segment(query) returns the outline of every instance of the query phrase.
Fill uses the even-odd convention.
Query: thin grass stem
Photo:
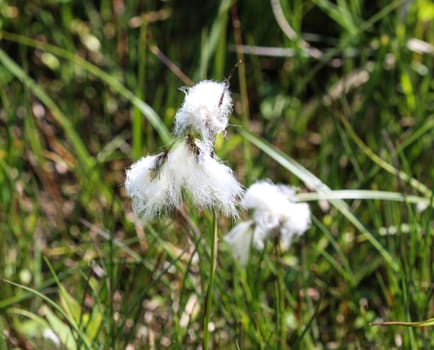
[[[215,279],[215,273],[217,264],[218,248],[217,216],[215,209],[213,212],[213,236],[211,244],[211,257],[210,276],[206,296],[206,302],[204,311],[203,326],[203,344],[202,348],[205,350],[209,349],[209,339],[210,335],[209,330],[209,323],[212,305],[213,291]]]
[[[275,248],[276,268],[277,280],[276,284],[277,304],[277,328],[278,339],[276,348],[279,350],[285,349],[286,347],[285,307],[284,278],[284,273],[282,261],[282,252],[278,243],[277,242]]]

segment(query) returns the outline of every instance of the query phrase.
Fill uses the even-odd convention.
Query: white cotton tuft
[[[243,191],[241,186],[236,179],[231,169],[212,156],[208,146],[198,140],[188,137],[174,147],[167,153],[145,157],[136,162],[126,172],[127,177],[125,184],[128,196],[132,199],[134,214],[145,222],[152,217],[160,214],[164,211],[178,207],[182,201],[183,192],[189,193],[193,204],[200,209],[207,208],[215,208],[227,216],[237,216],[236,205]]]
[[[201,135],[202,139],[213,142],[216,135],[224,131],[227,127],[229,115],[232,111],[232,99],[226,82],[219,82],[208,80],[204,80],[191,87],[184,90],[186,95],[183,105],[177,112],[175,118],[175,123],[174,134],[180,136],[191,131],[195,132]]]
[[[144,185],[150,181],[150,172],[155,169],[157,160],[160,155],[150,155],[152,156],[143,157],[136,162],[132,164],[130,168],[126,170],[126,180],[125,185],[128,196],[132,197],[135,196],[139,196],[143,194]]]
[[[236,205],[243,191],[241,186],[236,179],[232,170],[215,157],[211,157],[211,155],[206,154],[203,159],[199,164],[203,178],[197,187],[201,193],[208,192],[211,196],[211,202],[207,206],[211,204],[219,210],[226,216],[236,216],[237,212]],[[196,201],[200,201],[197,195],[196,197]],[[198,193],[197,189],[196,191],[192,191],[192,193]]]
[[[286,250],[289,248],[295,236],[299,236],[309,229],[311,222],[311,214],[309,205],[306,203],[290,203],[288,209],[291,214],[292,215],[288,215],[287,220],[283,224],[281,228],[281,241],[283,249]]]
[[[175,186],[180,188],[185,187],[187,179],[193,175],[194,175],[197,164],[196,156],[190,146],[188,145],[187,140],[184,140],[178,144],[179,145],[174,146],[168,154],[167,161],[167,169],[172,175]]]
[[[174,180],[173,175],[167,165],[166,158],[167,154],[161,153],[161,154],[144,157],[132,165],[126,172],[126,181],[125,185],[128,195],[132,200],[133,211],[136,217],[141,218],[144,223],[152,217],[159,215],[165,210],[170,209],[179,205],[181,201],[181,189]]]
[[[254,209],[265,214],[274,214],[271,216],[277,217],[283,212],[285,212],[285,207],[289,199],[295,192],[295,190],[288,186],[274,184],[270,181],[266,180],[262,180],[257,182],[251,186],[249,188],[246,192],[241,203],[242,206],[247,209]]]
[[[132,200],[134,214],[145,222],[150,218],[165,211],[179,206],[183,198],[183,194],[188,194],[192,200],[193,204],[200,209],[205,208],[214,208],[229,216],[237,216],[236,205],[243,191],[230,168],[223,164],[214,154],[214,141],[217,134],[222,132],[227,128],[229,115],[232,111],[232,100],[227,82],[219,82],[207,80],[198,83],[192,87],[184,89],[185,99],[183,104],[176,114],[174,132],[176,136],[183,138],[169,152],[165,152],[155,156],[147,156],[132,165],[126,172],[127,177],[125,185],[128,195]],[[196,135],[200,140],[194,139]]]
[[[247,222],[242,222],[233,227],[232,230],[223,238],[230,247],[232,254],[234,258],[241,266],[245,266],[248,262],[250,247],[252,239],[252,227],[253,221],[245,221]]]
[[[255,223],[255,228],[253,232],[253,246],[258,250],[263,250],[265,247],[265,242],[268,238],[270,235],[272,231],[272,229],[268,229],[262,225],[258,224],[254,221]]]
[[[236,179],[231,169],[212,156],[207,146],[198,140],[190,140],[191,144],[186,147],[193,147],[196,153],[192,156],[195,161],[186,163],[190,166],[183,175],[184,187],[191,196],[193,203],[200,208],[214,208],[220,211],[226,216],[237,216],[236,204],[242,193],[242,188]]]
[[[265,240],[270,236],[272,232],[278,232],[280,235],[280,241],[284,250],[288,249],[294,237],[303,234],[311,225],[310,210],[308,204],[294,202],[295,189],[291,187],[283,185],[275,185],[271,181],[265,180],[253,184],[246,192],[241,202],[242,207],[253,210],[253,219],[255,223],[255,229],[253,235],[253,242],[256,249],[263,249]]]

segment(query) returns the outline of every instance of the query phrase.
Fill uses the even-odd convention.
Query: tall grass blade
[[[211,254],[210,275],[206,295],[205,305],[204,309],[203,326],[203,350],[209,350],[209,339],[210,335],[209,328],[209,322],[211,313],[212,301],[214,294],[215,275],[217,264],[218,244],[217,215],[214,209],[213,216],[213,233],[211,245]]]
[[[301,193],[296,195],[297,199],[301,201],[310,201],[327,200],[340,199],[363,200],[374,200],[393,201],[400,202],[423,205],[424,206],[432,205],[431,200],[423,197],[410,195],[406,195],[398,192],[394,192],[374,190],[332,190],[327,193]]]
[[[433,318],[423,321],[415,322],[395,321],[374,322],[370,323],[371,326],[394,326],[415,327],[417,328],[422,327],[434,327],[434,318]]]

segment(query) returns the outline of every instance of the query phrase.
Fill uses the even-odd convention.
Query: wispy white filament
[[[208,149],[201,141],[188,138],[172,148],[167,154],[145,157],[136,162],[127,171],[126,189],[128,196],[132,198],[134,214],[144,222],[166,210],[178,207],[182,200],[182,193],[187,192],[191,198],[194,205],[200,208],[214,208],[229,216],[237,216],[236,204],[242,192],[242,187],[235,178],[231,169],[220,162],[216,157],[211,155]]]
[[[231,248],[232,253],[234,258],[240,265],[245,266],[248,261],[250,248],[252,237],[252,229],[253,221],[246,221],[240,223],[233,227],[231,231],[223,239],[228,243]]]
[[[228,88],[226,82],[217,82],[208,80],[204,80],[190,88],[186,88],[183,90],[186,94],[184,102],[182,106],[177,112],[175,118],[175,126],[174,131],[175,135],[180,136],[188,132],[192,131],[201,135],[203,141],[213,141],[216,134],[224,131],[227,127],[229,114],[232,112],[232,99]]]
[[[241,242],[251,242],[256,249],[261,250],[265,247],[265,242],[270,236],[278,234],[281,245],[284,250],[288,249],[294,237],[303,234],[310,226],[311,222],[309,206],[305,203],[298,203],[294,201],[295,189],[288,186],[274,184],[270,181],[265,180],[253,184],[246,192],[241,202],[242,207],[252,210],[252,220],[247,221],[252,229],[248,230],[241,230],[245,226],[238,226],[244,223],[237,225],[228,235],[226,240],[231,246],[234,256],[245,256],[245,247],[241,247]],[[243,235],[249,236],[249,238],[242,236]]]
[[[216,135],[225,130],[228,123],[228,117],[232,110],[232,101],[227,83],[207,80],[200,82],[192,87],[184,89],[186,95],[183,105],[176,113],[174,133],[181,139],[170,151],[156,155],[147,156],[134,163],[126,172],[126,188],[128,196],[132,199],[134,214],[145,222],[151,218],[163,212],[177,207],[182,203],[184,193],[188,195],[194,205],[199,208],[214,208],[229,216],[237,216],[236,205],[243,191],[241,186],[235,178],[232,170],[221,162],[214,154],[214,140]]]
[[[209,149],[204,143],[198,140],[189,139],[184,141],[175,149],[169,153],[168,160],[168,164],[174,174],[176,182],[189,193],[194,205],[200,208],[215,208],[221,211],[224,215],[231,216],[236,216],[237,212],[235,206],[242,192],[242,187],[235,178],[231,169],[219,161],[216,157],[211,155]]]
[[[196,145],[200,151],[197,161],[195,170],[186,180],[186,186],[191,194],[194,203],[203,207],[214,207],[221,211],[225,216],[237,216],[236,204],[240,197],[242,192],[242,187],[235,178],[231,169],[220,161],[217,157],[210,154],[207,147],[201,142],[196,140]]]
[[[163,153],[144,157],[132,165],[126,172],[126,181],[125,185],[128,196],[132,199],[133,209],[136,216],[140,218],[145,222],[151,218],[162,213],[164,211],[179,206],[181,199],[181,188],[175,181],[172,171],[167,165],[166,157]]]

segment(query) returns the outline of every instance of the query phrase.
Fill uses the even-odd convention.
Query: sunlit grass
[[[214,5],[199,3],[197,13],[171,2],[111,2],[103,0],[99,4],[70,1],[54,5],[46,1],[24,5],[0,4],[0,230],[3,234],[0,249],[0,349],[106,349],[195,349],[205,342],[214,349],[368,349],[413,349],[434,347],[432,331],[433,303],[433,193],[434,163],[433,6],[429,1],[415,1],[407,8],[402,0],[375,4],[356,0],[346,1],[281,2],[235,3],[223,0]],[[253,251],[245,269],[234,262],[222,238],[236,222],[194,209],[188,201],[178,210],[144,225],[134,223],[131,205],[124,191],[125,169],[140,156],[158,153],[172,143],[173,116],[184,98],[178,87],[205,78],[223,80],[234,68],[231,84],[235,105],[227,135],[216,141],[216,153],[231,166],[245,187],[261,178],[300,187],[299,200],[308,202],[313,213],[312,227],[285,252],[280,252],[270,243],[263,252]],[[259,46],[264,54],[275,49],[292,49],[280,57],[251,54]],[[296,38],[285,36],[285,20],[295,30]],[[218,254],[212,250],[213,233],[218,234]]]

